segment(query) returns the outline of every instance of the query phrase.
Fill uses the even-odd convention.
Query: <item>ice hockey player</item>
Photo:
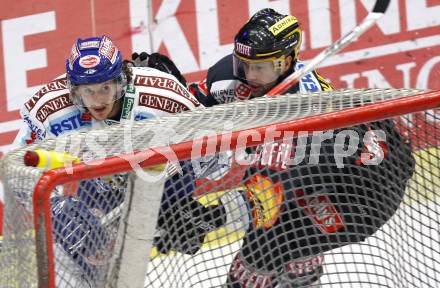
[[[298,21],[293,15],[282,15],[271,9],[266,8],[254,14],[235,36],[233,53],[226,56],[220,60],[208,70],[206,78],[199,83],[190,83],[190,91],[207,107],[219,104],[262,96],[286,77],[304,65],[299,58],[302,35],[302,31]],[[292,86],[286,93],[325,91],[332,90],[331,85],[314,70],[300,79],[299,84]]]
[[[132,121],[165,116],[183,111],[196,109],[200,104],[196,99],[173,75],[169,74],[165,62],[154,66],[166,72],[146,67],[134,67],[128,62],[123,61],[121,53],[108,36],[77,39],[72,48],[69,57],[66,61],[66,73],[47,84],[27,100],[21,110],[24,123],[15,140],[16,145],[25,145],[50,137],[54,138],[64,134],[101,128],[117,124],[124,121]],[[54,240],[57,244],[55,252],[64,263],[57,262],[57,287],[63,287],[62,281],[69,281],[72,287],[90,287],[100,279],[99,267],[105,263],[104,247],[111,245],[109,237],[101,226],[99,217],[109,212],[123,201],[126,178],[120,175],[109,180],[99,179],[81,182],[76,196],[59,196],[51,198],[54,233]],[[76,263],[77,266],[68,265],[67,262]]]
[[[161,234],[155,245],[166,254],[170,249],[189,254],[197,253],[203,243],[204,236],[212,229],[227,224],[232,200],[241,212],[242,222],[248,224],[242,247],[231,265],[227,279],[227,287],[308,287],[317,283],[323,272],[323,253],[335,248],[365,240],[391,218],[401,202],[407,182],[413,173],[414,161],[410,145],[401,136],[390,119],[323,133],[324,137],[317,143],[313,136],[306,137],[302,143],[306,143],[304,160],[289,166],[288,159],[294,157],[298,139],[292,139],[291,145],[284,146],[279,143],[270,143],[247,151],[257,155],[258,161],[248,168],[240,186],[230,191],[231,198],[220,199],[220,205],[209,211],[191,197],[181,196],[191,194],[196,179],[201,177],[189,165],[185,166],[185,177],[176,176],[167,182],[165,202],[159,220]],[[233,54],[225,57],[208,70],[207,79],[191,87],[200,102],[207,106],[262,96],[285,77],[303,65],[297,57],[301,41],[301,29],[296,18],[289,15],[282,15],[271,9],[263,9],[252,16],[236,35]],[[298,84],[291,87],[287,92],[331,90],[331,86],[315,71],[304,76]],[[343,166],[337,163],[338,153],[352,149],[352,155],[343,159]],[[335,135],[348,135],[356,144],[340,142]],[[381,159],[373,164],[370,159]],[[268,187],[262,194],[261,187]],[[177,187],[186,187],[178,191]]]
[[[138,120],[158,117],[196,108],[201,105],[183,86],[172,74],[167,73],[147,67],[131,67],[130,62],[122,62],[121,53],[108,36],[94,38],[80,39],[73,45],[70,56],[66,61],[66,74],[60,76],[46,85],[26,101],[21,111],[24,124],[14,143],[21,145],[27,144],[50,137],[56,137],[63,134],[106,127],[130,119]],[[158,93],[144,96],[142,92],[151,92],[154,87]],[[162,62],[157,68],[167,70]]]

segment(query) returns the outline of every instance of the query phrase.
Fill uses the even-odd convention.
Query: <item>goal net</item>
[[[1,178],[5,189],[3,235],[0,251],[0,287],[317,287],[437,287],[440,283],[440,171],[439,92],[410,89],[344,89],[336,91],[266,97],[218,106],[147,121],[125,122],[107,129],[68,135],[23,147],[8,154],[1,160]],[[80,162],[49,171],[24,165],[25,152],[38,150],[67,153],[79,158]]]

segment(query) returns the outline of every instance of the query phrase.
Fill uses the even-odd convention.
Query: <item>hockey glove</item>
[[[159,234],[154,239],[158,251],[165,254],[172,250],[191,255],[195,254],[201,247],[205,237],[208,232],[212,231],[225,224],[226,220],[226,213],[223,206],[212,206],[206,207],[201,204],[190,195],[188,195],[173,204],[166,210],[161,210],[158,221],[158,230]]]
[[[166,73],[171,74],[176,77],[179,82],[184,86],[187,87],[187,82],[185,78],[181,74],[179,70],[171,59],[164,55],[157,53],[149,54],[145,52],[142,52],[139,54],[135,52],[132,55],[132,60],[135,67],[149,67],[154,68]]]

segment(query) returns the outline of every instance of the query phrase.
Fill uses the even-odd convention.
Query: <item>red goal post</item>
[[[291,137],[302,131],[325,131],[420,112],[434,119],[432,129],[437,133],[434,137],[436,142],[428,145],[440,145],[438,110],[440,103],[440,92],[409,89],[346,89],[329,92],[324,92],[256,99],[251,101],[235,103],[145,122],[123,124],[107,130],[95,131],[53,139],[23,148],[6,155],[2,162],[1,170],[7,196],[5,203],[4,241],[0,255],[0,269],[5,272],[0,278],[0,284],[12,285],[38,279],[39,287],[54,287],[56,273],[55,264],[56,260],[53,249],[52,220],[50,197],[58,187],[73,182],[134,171],[133,162],[143,169],[177,160],[193,159],[195,148],[199,157],[256,146],[269,142],[282,141],[287,136]],[[85,139],[93,134],[98,140],[103,134],[118,138],[117,145],[127,144],[123,138],[128,136],[134,139],[145,137],[142,132],[167,123],[178,123],[177,128],[186,127],[193,123],[190,130],[176,141],[171,140],[157,141],[155,146],[140,146],[131,139],[129,143],[135,145],[129,153],[121,153],[121,146],[111,151],[106,151],[105,161],[95,155],[84,157],[92,149],[77,139]],[[23,166],[22,159],[24,150],[38,149],[72,152],[85,161],[66,168],[60,168],[44,172],[37,169]],[[14,244],[17,239],[25,239],[30,247],[35,238],[35,251],[31,248],[27,255],[15,251]],[[437,149],[435,155],[427,160],[434,172],[438,173],[440,156]],[[216,135],[208,134],[199,139],[194,133],[196,127],[214,130]],[[31,224],[21,228],[15,221],[30,221],[35,229],[35,234],[29,232]],[[225,131],[220,125],[225,121],[231,121],[234,127]],[[22,200],[22,195],[10,195],[14,193],[24,193],[17,188],[31,190]],[[5,265],[17,262],[16,269],[30,268],[17,271]],[[256,122],[245,121],[244,114]],[[33,208],[32,213],[25,212],[31,210],[29,206]],[[435,212],[440,213],[438,206]]]

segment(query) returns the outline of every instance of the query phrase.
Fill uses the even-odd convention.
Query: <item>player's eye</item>
[[[260,71],[261,70],[268,68],[267,67],[267,65],[265,64],[258,64],[258,62],[255,66],[255,69]]]
[[[84,88],[82,89],[81,90],[81,95],[84,96],[88,97],[93,95],[95,92],[95,91],[89,88]]]
[[[104,85],[101,89],[100,88],[101,92],[106,94],[110,92],[111,90],[111,85]]]

